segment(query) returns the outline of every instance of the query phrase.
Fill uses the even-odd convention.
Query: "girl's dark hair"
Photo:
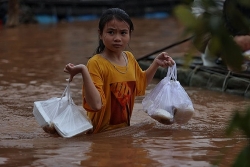
[[[103,33],[103,30],[107,22],[112,21],[110,20],[116,19],[121,21],[125,21],[129,26],[129,31],[130,35],[134,28],[133,24],[129,16],[124,10],[117,8],[111,8],[107,10],[101,15],[99,23],[99,29],[100,33],[99,35]],[[102,53],[106,45],[104,45],[102,40],[100,38],[99,41],[99,45],[96,50],[96,54]]]
[[[239,35],[249,35],[250,31],[250,7],[242,4],[243,3],[238,2],[238,0],[226,0],[224,4],[223,11],[223,13],[225,21],[226,26],[231,34],[232,35],[234,36]]]

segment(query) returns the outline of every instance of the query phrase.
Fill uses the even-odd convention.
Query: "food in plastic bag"
[[[67,107],[68,100],[66,96],[65,98],[65,94],[64,92],[61,98],[58,98],[54,97],[44,101],[38,101],[34,102],[34,104],[33,113],[37,121],[44,131],[48,133],[56,133],[56,131],[52,122],[52,120],[56,118],[60,113],[59,111],[62,110]]]
[[[177,124],[184,124],[188,122],[192,117],[194,113],[194,109],[192,105],[188,105],[190,106],[176,108],[176,110],[174,115],[174,119]]]
[[[184,124],[188,122],[192,117],[194,113],[194,110],[192,102],[188,95],[184,89],[177,80],[177,72],[176,65],[173,66],[168,68],[168,72],[166,77],[162,79],[150,93],[146,95],[142,102],[143,107],[146,112],[153,118],[159,122],[167,125],[175,123],[180,124]]]
[[[78,134],[85,132],[93,128],[92,123],[91,125],[90,121],[84,113],[83,109],[77,106],[72,102],[71,104],[67,106],[67,108],[62,111],[61,114],[56,117],[53,121],[55,127],[58,133],[63,137],[71,137]]]
[[[37,121],[44,131],[48,133],[53,133],[57,132],[63,137],[71,137],[78,134],[85,132],[92,129],[93,127],[90,120],[87,117],[84,113],[84,109],[79,107],[78,106],[74,104],[72,97],[71,99],[70,90],[70,86],[68,82],[67,88],[66,86],[65,90],[60,98],[53,97],[53,98],[43,101],[38,101],[34,102],[34,104],[33,113]]]
[[[171,113],[163,109],[158,109],[150,116],[159,122],[163,124],[164,124],[168,125],[173,123],[173,115],[169,114]]]

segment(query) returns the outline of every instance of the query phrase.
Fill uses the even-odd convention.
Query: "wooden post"
[[[19,0],[9,0],[8,3],[8,12],[6,24],[7,27],[16,27],[19,23]]]

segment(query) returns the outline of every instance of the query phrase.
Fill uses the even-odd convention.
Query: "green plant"
[[[226,135],[230,135],[235,131],[239,129],[247,138],[250,138],[250,106],[243,111],[239,111],[239,110],[234,111],[232,119],[231,119],[226,131]],[[235,160],[233,164],[233,167],[249,167],[250,165],[250,141],[248,140],[247,146],[241,151]]]
[[[216,4],[216,0],[200,0],[200,4],[204,10],[203,14],[197,17],[193,14],[191,9],[193,0],[187,0],[180,4],[174,9],[174,13],[178,20],[183,24],[185,28],[184,35],[193,35],[193,43],[197,50],[203,50],[205,46],[209,43],[209,48],[213,55],[220,55],[225,61],[227,65],[236,69],[240,70],[243,59],[242,52],[238,45],[234,41],[231,33],[226,26],[225,21],[223,17],[223,12],[218,8]],[[242,111],[233,111],[233,116],[227,128],[226,133],[227,135],[231,135],[236,129],[240,129],[242,133],[247,137],[245,138],[250,138],[250,107],[249,107]],[[234,8],[236,2],[241,4],[241,5],[250,7],[250,0],[230,0],[230,3],[225,10],[225,12],[229,12],[228,17],[233,20],[234,25],[238,26],[242,28],[246,31],[250,32],[250,21],[237,10]],[[233,163],[233,167],[250,167],[250,143],[249,141],[245,148],[239,153],[237,157]]]
[[[185,28],[184,35],[192,34],[194,36],[193,41],[194,45],[200,50],[209,42],[209,49],[213,55],[220,55],[227,65],[234,68],[236,70],[240,70],[243,61],[242,52],[240,48],[234,41],[231,34],[228,29],[225,25],[225,21],[223,17],[223,13],[221,9],[216,5],[216,0],[200,0],[200,5],[204,10],[203,14],[197,17],[193,14],[191,8],[193,2],[189,0],[179,5],[174,9],[174,13],[178,20],[183,24]],[[232,8],[233,4],[228,6],[229,16],[233,16],[232,20],[233,18],[236,22],[235,25],[239,25],[241,27],[247,27],[250,33],[250,25],[246,18],[238,11]],[[245,5],[249,5],[250,7],[250,2],[246,0],[238,0],[238,3],[242,2]]]

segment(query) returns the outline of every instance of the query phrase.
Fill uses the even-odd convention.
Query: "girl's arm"
[[[174,60],[169,56],[168,55],[166,52],[163,52],[161,53],[157,56],[149,67],[146,71],[147,81],[147,85],[151,82],[159,66],[166,68],[175,64]]]
[[[79,73],[81,73],[84,85],[85,99],[86,101],[92,109],[96,111],[101,109],[102,105],[102,103],[99,91],[98,91],[93,82],[88,70],[86,66],[82,64],[76,65],[74,65],[70,63],[65,66],[64,71],[65,72],[70,74],[70,78],[69,81],[70,83],[73,79],[73,77]]]

